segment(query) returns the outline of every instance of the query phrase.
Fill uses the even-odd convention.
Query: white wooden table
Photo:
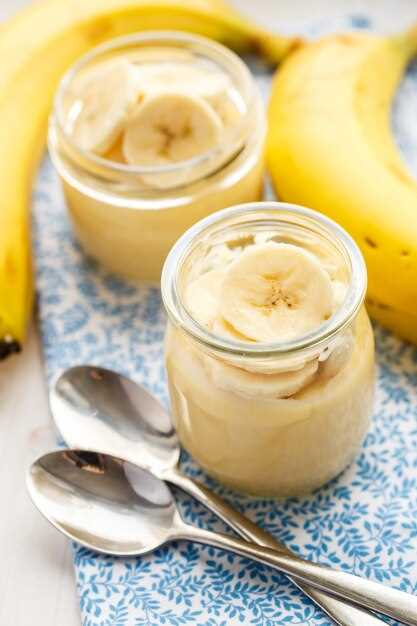
[[[0,579],[1,596],[0,605],[0,625],[5,626],[78,626],[80,622],[69,544],[65,538],[55,531],[34,509],[26,493],[24,482],[25,469],[30,458],[50,441],[50,424],[37,335],[32,330],[29,341],[22,354],[1,366],[0,373],[0,480],[1,495],[0,516],[1,556]]]
[[[40,450],[52,444],[46,392],[37,333],[33,327],[23,353],[0,365],[0,486],[2,497],[0,507],[1,562],[0,571],[0,626],[79,626],[80,620],[69,546],[67,540],[50,527],[33,508],[26,494],[24,482],[25,470],[29,460]],[[308,0],[256,0],[235,0],[235,4],[262,23],[279,24],[281,18],[290,19],[293,24],[308,19],[312,3]],[[396,14],[394,22],[397,28],[417,19],[416,0],[390,1],[381,4],[370,2],[369,7],[375,15],[377,24],[390,22],[388,13]],[[345,7],[352,13],[362,9],[365,0],[314,0],[315,16],[320,11],[328,15]],[[31,0],[0,0],[0,21],[12,14]]]

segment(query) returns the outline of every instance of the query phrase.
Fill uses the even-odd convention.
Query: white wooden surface
[[[0,370],[0,490],[1,494],[0,515],[1,556],[0,577],[1,598],[0,603],[0,626],[78,626],[80,622],[69,544],[66,539],[55,531],[35,510],[26,493],[24,481],[25,470],[29,460],[41,450],[51,446],[51,431],[37,337],[33,331],[23,353],[2,366]]]
[[[50,423],[37,333],[33,329],[23,353],[0,365],[0,540],[1,544],[0,571],[0,626],[80,626],[79,609],[75,589],[71,555],[68,541],[51,527],[35,510],[26,493],[24,478],[27,463],[42,449],[51,445]],[[0,20],[5,19],[29,0],[0,0]]]
[[[0,521],[1,556],[0,575],[0,626],[79,626],[80,621],[69,547],[67,541],[48,525],[34,509],[25,493],[24,476],[28,461],[52,441],[37,331],[32,330],[29,341],[22,354],[0,365]],[[259,21],[270,25],[279,23],[281,17],[289,18],[295,31],[298,20],[308,20],[312,3],[308,0],[256,0],[235,0],[235,4]],[[374,14],[376,23],[390,23],[386,12],[392,12],[395,17],[392,21],[397,28],[417,18],[415,0],[400,0],[380,4],[370,1],[368,6]],[[319,10],[327,15],[340,11],[342,5],[352,13],[364,6],[364,0],[314,0],[315,16]],[[0,0],[0,20],[5,19],[31,0]]]

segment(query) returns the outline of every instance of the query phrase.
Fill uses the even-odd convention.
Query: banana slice
[[[343,336],[339,337],[334,341],[333,345],[329,346],[328,353],[328,357],[326,353],[319,359],[321,366],[321,375],[326,381],[339,373],[346,365],[351,357],[354,347],[354,339],[352,331],[348,329]]]
[[[232,249],[228,246],[224,244],[218,244],[209,250],[203,260],[202,259],[199,273],[205,272],[213,270],[226,269],[229,263],[236,259],[238,257],[239,251],[235,249]]]
[[[186,290],[185,297],[185,304],[189,313],[197,322],[211,330],[213,329],[213,324],[217,317],[220,298],[220,293],[225,274],[224,270],[213,270],[203,274],[189,284]]]
[[[236,261],[230,264],[227,274],[222,284],[220,313],[238,332],[256,341],[263,342],[276,342],[295,338],[319,326],[332,315],[333,297],[331,281],[327,273],[312,254],[294,245],[270,242],[247,248]]]
[[[122,137],[120,136],[108,151],[106,151],[103,155],[104,158],[110,161],[122,164],[125,164],[125,161],[122,149]]]
[[[87,71],[74,87],[78,93],[74,104],[77,114],[72,122],[70,131],[76,144],[83,149],[100,155],[109,151],[122,131],[133,104],[137,102],[138,96],[136,77],[133,66],[126,59],[117,59],[102,64]]]
[[[202,154],[214,147],[220,141],[222,125],[220,119],[210,106],[201,98],[180,93],[166,92],[148,98],[138,105],[137,111],[129,120],[124,133],[123,146],[123,151],[126,161],[133,165],[157,165],[168,164],[187,160]]]
[[[137,73],[139,89],[143,97],[167,91],[173,91],[203,98],[211,105],[223,123],[224,127],[234,127],[239,121],[242,115],[242,103],[234,101],[231,81],[228,75],[220,71],[209,71],[205,68],[182,63],[156,63],[139,67]]]
[[[274,374],[257,374],[223,362],[212,357],[205,356],[205,365],[210,374],[215,385],[224,390],[232,392],[244,397],[251,398],[284,398],[292,396],[312,382],[318,369],[318,362],[317,360],[306,363],[302,369],[295,371],[291,371]]]
[[[183,63],[151,63],[137,67],[137,79],[140,90],[143,96],[154,95],[164,92],[171,91],[188,95],[201,97],[206,99],[217,98],[223,95],[227,98],[227,93],[231,86],[231,82],[227,74],[220,71],[208,71],[207,68],[201,68],[194,65]]]
[[[237,126],[242,116],[242,112],[234,102],[225,94],[221,94],[208,100],[215,112],[218,114],[223,124],[227,128],[233,128]]]
[[[245,336],[240,333],[222,317],[217,316],[212,325],[212,329],[213,333],[221,337],[232,340],[236,342],[254,343],[253,340]],[[219,302],[220,300],[220,293],[219,295]]]

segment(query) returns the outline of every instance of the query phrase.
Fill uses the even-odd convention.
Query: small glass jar
[[[181,442],[203,469],[224,484],[240,491],[259,496],[285,497],[308,493],[335,477],[352,461],[365,435],[372,410],[374,385],[374,346],[372,329],[363,304],[366,288],[366,269],[359,249],[346,232],[331,220],[311,210],[289,204],[264,202],[247,204],[224,210],[201,221],[180,238],[168,256],[162,276],[162,295],[169,319],[166,338],[166,363],[173,418]],[[291,243],[312,252],[335,281],[345,280],[343,300],[330,318],[317,328],[301,337],[281,343],[256,343],[217,335],[195,320],[185,305],[185,292],[191,280],[210,269],[224,257],[224,247],[238,253],[259,241]],[[284,375],[314,362],[316,372],[301,389],[287,397],[276,397],[260,392],[267,371]],[[248,388],[234,385],[243,370]]]
[[[176,32],[149,32],[114,40],[93,50],[76,63],[63,78],[57,93],[49,127],[49,152],[60,177],[75,231],[84,249],[109,269],[130,279],[145,281],[159,281],[163,263],[170,249],[179,236],[193,224],[219,209],[238,203],[261,199],[263,183],[263,157],[265,133],[265,119],[264,106],[248,68],[235,54],[221,45],[202,37]],[[136,63],[158,62],[166,63],[182,54],[187,56],[187,61],[207,71],[221,71],[229,78],[241,110],[238,122],[222,134],[221,144],[205,153],[187,161],[157,166],[134,166],[104,158],[82,150],[76,145],[68,129],[68,121],[74,101],[73,86],[88,68],[103,60],[121,57],[132,59]]]

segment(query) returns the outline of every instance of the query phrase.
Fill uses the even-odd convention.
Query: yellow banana
[[[267,149],[267,161],[276,191],[283,200],[309,206],[330,216],[347,229],[359,244],[366,259],[369,277],[368,304],[372,316],[405,338],[417,343],[417,182],[411,177],[395,144],[390,125],[391,102],[408,61],[417,52],[417,28],[401,36],[385,37],[363,33],[330,36],[302,47],[283,65],[274,80],[269,109],[269,133]]]
[[[297,43],[296,39],[277,36],[249,24],[221,0],[39,0],[14,18],[0,30],[0,218],[0,357],[17,350],[24,337],[32,301],[32,283],[30,267],[29,224],[28,198],[34,169],[40,157],[44,145],[45,127],[52,97],[61,75],[74,60],[94,45],[112,37],[136,31],[154,29],[178,29],[202,34],[222,42],[239,51],[258,50],[275,63]]]
[[[372,298],[368,297],[367,300],[367,307],[369,314],[381,324],[407,340],[417,344],[417,316],[380,303],[375,302]]]

